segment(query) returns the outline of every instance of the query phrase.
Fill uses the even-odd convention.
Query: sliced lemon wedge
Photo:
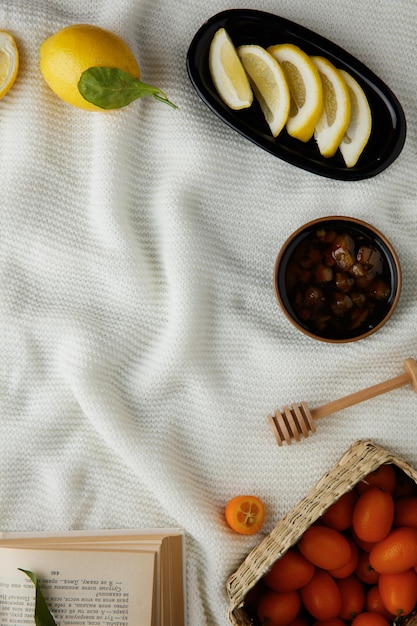
[[[253,101],[253,93],[247,76],[231,39],[227,32],[224,28],[220,28],[215,34],[211,42],[209,53],[209,68],[214,85],[220,97],[226,105],[235,110],[238,110],[250,107]]]
[[[323,92],[323,106],[321,115],[316,125],[314,136],[317,142],[319,150],[322,156],[327,157],[332,157],[337,150],[349,125],[351,114],[351,107],[350,98],[347,86],[341,74],[328,59],[320,56],[312,56],[312,60],[318,70],[322,82]]]
[[[340,151],[347,167],[354,167],[363,151],[368,141],[372,127],[372,116],[370,107],[366,96],[362,88],[354,78],[349,73],[344,70],[339,70],[348,88],[351,104],[351,115],[349,125],[339,146]]]
[[[256,45],[242,45],[237,50],[238,55],[249,78],[252,88],[259,103],[266,120],[274,137],[278,135],[284,127],[287,121],[290,109],[290,94],[288,85],[283,70],[279,64],[263,47]]]
[[[15,82],[17,76],[19,65],[19,55],[17,46],[14,37],[9,33],[5,31],[0,31],[0,98],[6,95]]]
[[[279,62],[284,72],[291,93],[291,105],[288,119],[286,124],[286,128],[289,135],[304,142],[310,141],[322,110],[323,101],[322,90],[322,83],[317,69],[309,56],[295,44],[279,44],[267,48],[268,52]]]

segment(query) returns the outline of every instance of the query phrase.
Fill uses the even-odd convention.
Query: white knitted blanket
[[[20,49],[21,65],[17,83],[0,104],[0,414],[1,418],[0,529],[14,531],[182,526],[187,536],[188,619],[190,626],[227,626],[226,580],[247,554],[306,493],[356,439],[371,439],[417,464],[417,398],[408,386],[321,420],[315,435],[292,446],[277,447],[266,419],[267,413],[289,403],[303,401],[314,407],[401,373],[403,358],[417,355],[417,268],[416,85],[417,78],[416,3],[411,1],[324,0],[246,0],[243,6],[273,12],[305,26],[338,43],[379,75],[399,98],[408,120],[407,141],[397,161],[376,177],[353,183],[322,178],[287,164],[255,146],[221,122],[197,96],[186,73],[186,53],[196,30],[214,13],[237,6],[233,0],[43,0],[0,0],[0,28],[14,33]],[[393,318],[378,332],[365,340],[343,345],[326,344],[304,336],[290,325],[276,303],[272,281],[273,263],[282,244],[292,231],[313,218],[334,214],[358,217],[376,225],[395,246],[403,268],[403,293]],[[179,107],[176,111],[149,98],[108,114],[92,114],[72,108],[56,98],[41,78],[38,62],[40,43],[68,23],[95,23],[122,36],[138,57],[144,81],[160,86]],[[248,538],[235,534],[224,524],[223,509],[229,497],[250,492],[264,499],[268,514],[261,534]]]

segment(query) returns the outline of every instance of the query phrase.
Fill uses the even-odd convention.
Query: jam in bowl
[[[274,270],[274,284],[277,300],[288,319],[300,330],[311,337],[324,341],[339,343],[353,341],[366,337],[378,330],[391,316],[398,302],[401,289],[401,270],[398,258],[392,246],[382,233],[369,224],[355,218],[337,216],[316,219],[300,228],[288,238],[277,257]]]

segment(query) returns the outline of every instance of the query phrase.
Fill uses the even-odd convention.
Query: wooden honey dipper
[[[315,420],[322,418],[353,405],[401,387],[408,384],[412,385],[413,389],[417,394],[417,362],[411,358],[407,358],[403,364],[405,372],[401,375],[328,403],[322,406],[310,410],[305,403],[286,406],[272,414],[268,415],[268,419],[279,446],[285,442],[290,445],[293,439],[300,442],[301,436],[308,437],[310,432],[316,432]]]

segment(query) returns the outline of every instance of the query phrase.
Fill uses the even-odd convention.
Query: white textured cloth
[[[292,446],[278,447],[268,425],[266,414],[288,403],[304,401],[312,408],[401,373],[403,358],[417,356],[417,203],[416,150],[417,6],[415,1],[302,0],[247,0],[244,6],[273,12],[305,26],[334,41],[360,59],[388,84],[403,105],[408,123],[407,141],[399,158],[383,173],[365,181],[343,182],[323,178],[288,165],[247,141],[214,116],[196,94],[186,73],[186,53],[196,30],[214,13],[237,6],[233,0],[44,0],[0,0],[0,28],[15,34],[22,58],[17,84],[0,103],[0,414],[1,418],[0,529],[14,531],[183,526],[187,534],[188,617],[190,626],[227,626],[226,580],[246,555],[306,493],[356,439],[370,439],[400,454],[417,467],[417,397],[408,386],[321,420],[315,435]],[[273,265],[280,247],[290,233],[310,219],[331,214],[349,215],[373,223],[391,240],[401,260],[404,283],[398,308],[385,327],[364,341],[335,346],[309,339],[292,327],[277,307],[272,284]],[[141,65],[143,79],[162,88],[179,110],[146,98],[116,112],[92,114],[71,108],[53,95],[40,76],[37,53],[44,38],[70,23],[91,22],[116,32],[131,46]],[[262,533],[249,539],[235,534],[224,524],[224,502],[240,493],[254,493],[264,500],[268,514]]]

